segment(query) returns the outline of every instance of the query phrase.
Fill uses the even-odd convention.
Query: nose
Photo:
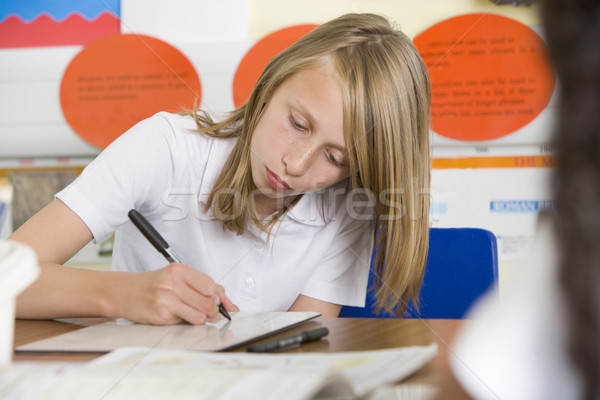
[[[307,142],[309,143],[299,143],[289,146],[282,159],[286,172],[292,176],[301,176],[306,173],[312,161],[313,156],[315,153],[315,147],[313,143]]]

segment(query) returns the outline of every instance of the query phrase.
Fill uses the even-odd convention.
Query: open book
[[[228,399],[297,400],[328,398],[363,398],[384,385],[399,382],[420,368],[437,354],[437,344],[420,347],[407,347],[364,352],[263,354],[239,353],[213,353],[143,348],[120,348],[66,374],[44,394],[46,399],[78,399],[84,397],[88,399]]]

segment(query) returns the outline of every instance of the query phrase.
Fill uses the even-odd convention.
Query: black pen
[[[324,327],[320,327],[309,331],[305,331],[298,334],[279,339],[276,339],[268,342],[256,344],[248,347],[247,352],[269,352],[288,347],[296,344],[300,344],[306,342],[318,340],[325,336],[329,333],[328,328]]]
[[[137,210],[133,209],[129,211],[128,215],[131,221],[150,242],[169,262],[182,263],[182,262],[176,255],[167,242],[146,219]],[[220,313],[229,320],[232,319],[222,304],[219,299],[218,308]]]

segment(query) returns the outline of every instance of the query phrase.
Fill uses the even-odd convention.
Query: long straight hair
[[[260,220],[254,209],[252,192],[256,189],[251,175],[250,160],[250,142],[256,125],[275,90],[287,79],[301,70],[313,67],[332,59],[343,96],[344,135],[349,151],[350,188],[362,190],[375,196],[374,218],[376,251],[374,263],[377,308],[402,314],[409,299],[418,305],[418,291],[422,281],[428,251],[430,166],[429,130],[431,89],[426,67],[411,40],[384,17],[372,14],[347,14],[318,26],[269,62],[255,86],[247,103],[234,111],[223,122],[213,122],[206,113],[193,112],[200,132],[219,137],[238,137],[237,142],[209,196],[207,207],[220,216],[224,227],[239,234],[244,231],[248,217],[263,230],[269,230],[299,198],[294,198],[266,223]]]

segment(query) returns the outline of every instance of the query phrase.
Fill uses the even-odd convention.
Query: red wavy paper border
[[[59,23],[47,14],[42,14],[30,23],[25,22],[19,17],[15,15],[10,16],[0,23],[0,48],[40,47],[47,46],[76,45],[85,45],[98,38],[120,32],[120,19],[109,12],[103,12],[95,20],[88,20],[78,13],[74,13]]]

